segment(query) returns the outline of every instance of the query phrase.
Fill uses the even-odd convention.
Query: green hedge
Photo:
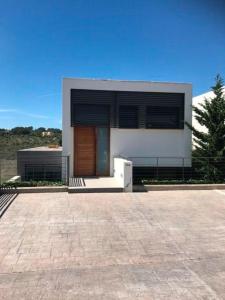
[[[25,181],[21,182],[11,182],[3,183],[2,186],[5,187],[30,187],[47,186],[60,186],[64,185],[62,181]]]
[[[193,179],[187,180],[165,180],[143,179],[142,181],[141,179],[139,183],[144,184],[160,185],[173,184],[220,184],[225,183],[224,181],[220,181],[214,182],[216,181],[202,180]]]

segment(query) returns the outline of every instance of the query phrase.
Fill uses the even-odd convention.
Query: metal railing
[[[133,176],[135,182],[139,182],[143,180],[155,181],[165,180],[172,181],[170,180],[183,181],[196,181],[194,180],[205,182],[225,182],[225,157],[129,157],[127,158],[133,162]]]
[[[21,176],[21,181],[62,181],[66,184],[70,183],[69,182],[69,166],[70,162],[69,160],[69,156],[64,156],[60,154],[56,154],[52,155],[41,153],[34,153],[34,152],[26,156],[26,155],[19,156],[15,159],[8,159],[1,155],[0,160],[0,184],[7,182],[10,179],[15,176]]]
[[[17,192],[15,187],[11,186],[12,187],[1,185],[0,186],[0,218],[1,218],[7,209],[16,197],[17,196]]]

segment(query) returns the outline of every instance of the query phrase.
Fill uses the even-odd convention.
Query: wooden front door
[[[96,173],[96,144],[95,131],[95,127],[75,127],[74,130],[74,175],[77,176],[94,176]]]

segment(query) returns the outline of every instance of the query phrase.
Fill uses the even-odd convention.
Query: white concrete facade
[[[205,100],[205,99],[209,100],[216,96],[215,95],[213,91],[210,91],[203,94],[193,97],[193,106],[197,107],[197,108],[201,109],[201,104],[203,104]],[[205,126],[200,125],[196,119],[195,118],[195,112],[193,112],[192,117],[192,123],[193,127],[202,132],[207,132],[207,130]],[[225,93],[225,86],[223,89],[224,95]]]
[[[132,159],[134,166],[156,166],[158,163],[158,166],[182,166],[183,162],[182,157],[187,158],[184,162],[185,166],[189,166],[190,162],[189,158],[191,157],[190,145],[191,143],[189,135],[190,130],[184,131],[186,130],[176,129],[167,130],[157,129],[111,129],[111,141],[110,146],[112,159],[115,157],[119,156]],[[112,160],[111,162],[111,167],[113,167]],[[156,158],[160,157],[160,159]]]
[[[110,133],[110,175],[113,176],[113,159],[116,156],[131,157],[185,157],[187,158],[185,165],[190,165],[191,157],[192,140],[191,139],[191,132],[185,124],[184,129],[125,129],[111,128]],[[192,121],[192,85],[184,83],[169,83],[138,81],[127,81],[105,80],[79,79],[65,78],[63,81],[63,136],[62,140],[63,144],[63,155],[70,155],[70,176],[73,176],[73,164],[74,166],[73,155],[74,151],[73,147],[74,143],[73,138],[73,127],[71,127],[70,95],[71,89],[103,90],[118,91],[158,92],[177,93],[184,93],[185,97],[185,101],[184,114],[186,122],[191,123]],[[169,161],[161,160],[159,165],[164,166],[178,166],[177,160],[170,159]]]

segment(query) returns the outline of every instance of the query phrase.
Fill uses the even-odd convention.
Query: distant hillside
[[[0,159],[15,159],[17,150],[34,147],[41,146],[46,146],[52,144],[56,144],[61,145],[61,136],[62,138],[61,130],[52,128],[52,129],[39,128],[34,130],[32,127],[17,127],[10,130],[0,129]]]

